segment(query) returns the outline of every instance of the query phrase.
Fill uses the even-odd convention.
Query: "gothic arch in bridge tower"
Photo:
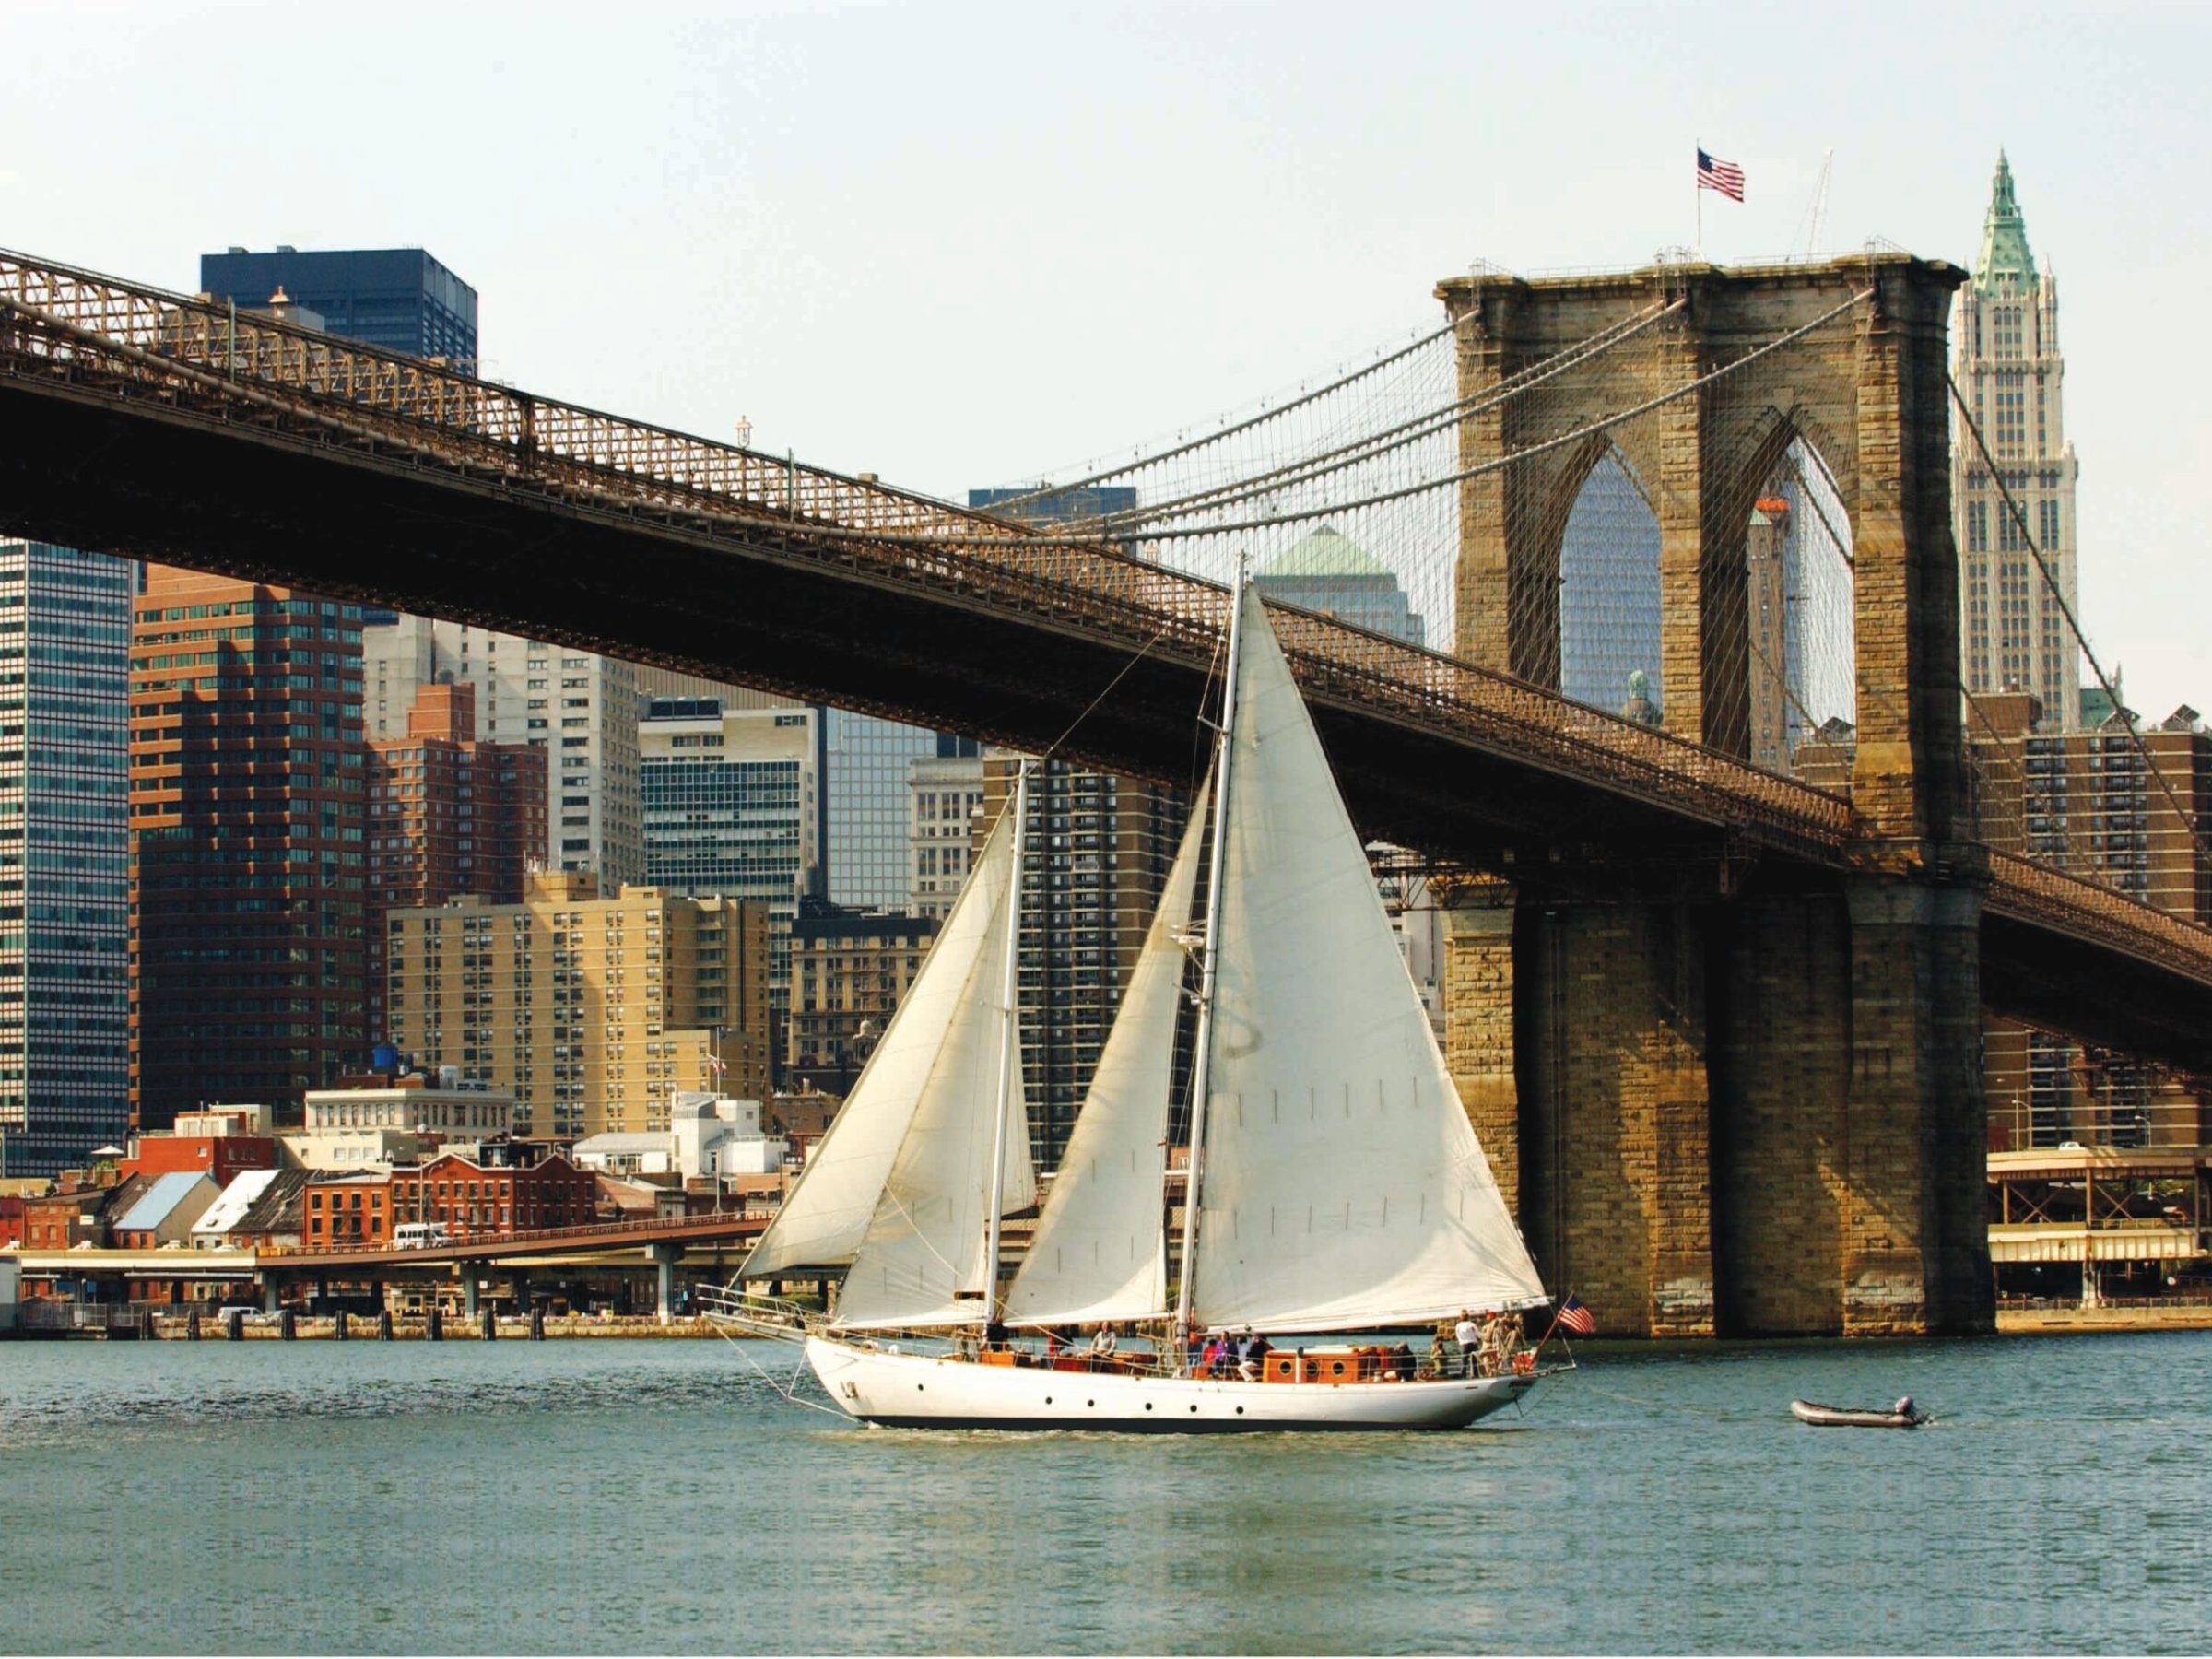
[[[1660,524],[1640,471],[1617,446],[1601,437],[1589,440],[1560,476],[1536,542],[1541,564],[1556,572],[1550,586],[1557,595],[1555,686],[1564,694],[1586,704],[1657,724],[1666,698],[1660,660]]]
[[[1717,641],[1708,727],[1728,732],[1732,748],[1766,771],[1804,777],[1797,751],[1830,720],[1857,724],[1851,511],[1841,479],[1797,420],[1772,412],[1727,487],[1711,503],[1703,603],[1711,613],[1724,600],[1735,620]],[[1833,784],[1834,746],[1824,745],[1813,762],[1820,782]]]

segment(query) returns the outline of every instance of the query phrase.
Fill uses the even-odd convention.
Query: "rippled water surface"
[[[0,1649],[10,1652],[1062,1651],[2196,1651],[2212,1640],[2201,1537],[2212,1494],[2212,1335],[2178,1334],[1854,1347],[1815,1346],[1601,1355],[1498,1426],[1446,1435],[1150,1439],[869,1432],[785,1404],[723,1342],[0,1344]],[[1871,1405],[1909,1390],[1942,1419],[1920,1433],[1807,1430],[1786,1416],[1792,1395]]]

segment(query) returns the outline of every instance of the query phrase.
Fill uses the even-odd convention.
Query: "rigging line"
[[[1162,625],[1128,660],[1105,686],[1037,759],[1041,761],[1051,759],[1086,719],[1107,699],[1125,677],[1173,626],[1172,622]]]
[[[2117,692],[2085,638],[2044,555],[2030,534],[2025,513],[1994,458],[1954,377],[1946,378],[1960,419],[2018,526],[2021,541],[2035,562],[2051,596],[2117,714],[2125,712]],[[2183,807],[2135,722],[2124,721],[2147,770],[2180,821],[2189,830],[2194,844],[2212,851],[2212,843],[2196,817]]]
[[[1623,343],[1681,308],[1687,302],[1678,300],[1641,314],[1608,339],[1597,335],[1557,353],[1505,382],[1331,450],[1276,468],[1159,502],[1054,527],[1051,533],[1065,537],[1146,525],[1192,512],[1228,506],[1257,495],[1294,487],[1406,449],[1472,415],[1487,412]]]
[[[1009,509],[1047,495],[1083,488],[1143,470],[1223,441],[1289,413],[1375,374],[1454,332],[1465,317],[1452,320],[1443,326],[1372,364],[1272,409],[1262,412],[1213,433],[1066,484],[1056,484],[999,504]],[[1603,350],[1684,302],[1679,300],[1651,308],[1565,349],[1572,351],[1593,347]],[[1545,366],[1537,363],[1500,382],[1498,391],[1510,386]]]
[[[738,1341],[726,1331],[720,1331],[718,1326],[718,1332],[764,1382],[789,1404],[825,1413],[849,1424],[853,1420],[842,1411],[803,1397],[799,1393],[800,1374],[795,1369],[790,1382],[780,1382],[766,1371]]]
[[[1630,422],[1716,382],[1775,351],[1786,347],[1873,298],[1875,288],[1864,289],[1823,315],[1696,379],[1620,412],[1587,423],[1566,433],[1444,477],[1346,502],[1327,504],[1312,510],[1205,527],[1159,530],[1147,535],[1147,540],[1184,539],[1272,528],[1335,515],[1442,488],[1499,471],[1509,465],[1572,445]],[[876,533],[888,539],[899,533]]]

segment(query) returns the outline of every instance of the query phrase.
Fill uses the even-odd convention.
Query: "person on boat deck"
[[[1212,1376],[1224,1360],[1227,1346],[1221,1335],[1216,1334],[1208,1337],[1202,1351],[1199,1365],[1200,1375]]]
[[[1477,1376],[1481,1331],[1469,1310],[1463,1310],[1453,1330],[1466,1378]]]
[[[1058,1358],[1064,1350],[1065,1345],[1057,1327],[1047,1327],[1045,1334],[1045,1355],[1048,1359]]]
[[[1237,1371],[1241,1379],[1247,1382],[1258,1381],[1260,1373],[1260,1362],[1265,1352],[1265,1341],[1248,1330],[1237,1347]]]
[[[1393,1367],[1397,1380],[1407,1382],[1415,1380],[1416,1372],[1415,1356],[1409,1343],[1401,1343],[1391,1356]]]
[[[987,1322],[984,1330],[983,1342],[986,1349],[1005,1349],[1008,1345],[1008,1329],[1001,1317],[994,1313]]]
[[[1501,1375],[1508,1366],[1511,1343],[1510,1330],[1503,1315],[1496,1313],[1486,1314],[1482,1322],[1481,1354],[1481,1370],[1484,1375]]]
[[[1117,1340],[1114,1333],[1110,1325],[1101,1324],[1097,1327],[1090,1347],[1090,1353],[1094,1359],[1102,1359],[1113,1358],[1117,1347]]]

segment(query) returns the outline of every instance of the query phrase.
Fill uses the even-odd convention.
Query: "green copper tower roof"
[[[1995,171],[1980,253],[1974,271],[1975,286],[1986,290],[2006,276],[2017,277],[2022,288],[2035,281],[2036,271],[2026,231],[2024,217],[2018,204],[2008,160],[2001,149]]]
[[[1324,524],[1285,551],[1258,573],[1266,577],[1332,578],[1390,576],[1391,571],[1331,526]]]

